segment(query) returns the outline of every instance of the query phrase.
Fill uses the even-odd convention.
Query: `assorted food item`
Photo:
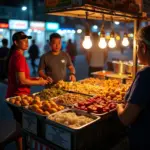
[[[80,102],[75,105],[76,108],[82,110],[92,113],[101,114],[109,112],[112,110],[114,110],[116,107],[116,103],[115,103],[112,101],[108,100],[103,97],[98,96],[96,97],[91,98],[84,102]]]
[[[74,92],[79,93],[90,95],[95,95],[99,93],[103,88],[97,85],[85,84],[83,82],[83,84],[79,82],[70,82],[60,81],[55,85],[58,87],[64,89],[62,90],[70,91]]]
[[[64,106],[75,106],[78,110],[82,110],[87,112],[92,113],[99,115],[103,115],[112,111],[116,109],[116,102],[124,100],[124,97],[126,92],[130,86],[131,82],[126,83],[128,84],[123,84],[119,81],[115,79],[111,80],[112,79],[106,80],[101,80],[97,78],[88,78],[78,82],[69,82],[61,81],[59,82],[51,88],[49,89],[45,89],[40,92],[36,94],[30,95],[23,95],[7,99],[8,102],[18,106],[23,106],[24,108],[41,115],[49,116],[51,120],[52,120],[65,125],[71,128],[78,128],[92,121],[93,119],[85,116],[83,115],[78,115],[74,112],[64,112],[56,113],[60,111],[65,109]],[[76,93],[68,93],[65,91],[71,91]],[[92,98],[91,97],[86,95],[89,95],[94,96]],[[52,115],[50,115],[54,113],[55,113],[57,114]]]
[[[125,99],[124,98],[126,92],[130,86],[130,84],[123,84],[121,83],[117,80],[105,80],[95,79],[91,78],[86,80],[86,83],[72,82],[66,82],[62,81],[58,82],[57,86],[60,88],[61,88],[68,91],[73,91],[73,92],[85,94],[90,95],[99,95],[104,97],[109,100],[121,101]],[[97,80],[100,85],[100,86],[92,84],[92,83],[96,83]]]
[[[18,106],[23,106],[23,107],[39,114],[44,115],[51,115],[49,114],[54,113],[64,109],[64,106],[59,105],[54,102],[53,100],[47,101],[41,101],[40,97],[39,97],[35,95],[35,96],[34,96],[23,95],[19,96],[12,98],[9,99],[9,102]]]
[[[83,115],[78,115],[74,112],[63,112],[61,113],[56,113],[55,115],[49,116],[49,119],[56,122],[64,125],[74,129],[78,128],[93,121],[94,119],[91,118]]]
[[[59,105],[57,104],[52,100],[48,101],[37,101],[32,105],[31,105],[28,107],[26,108],[41,115],[47,115],[47,116],[53,113],[60,111],[64,109],[64,106]]]
[[[63,105],[72,105],[76,103],[84,101],[89,98],[88,96],[84,96],[79,94],[66,93],[66,94],[58,96],[59,97],[54,98],[54,100],[55,102],[60,104]]]
[[[34,100],[37,101],[35,100],[40,100],[40,98],[36,96],[32,96],[24,95],[23,93],[23,95],[15,97],[13,97],[9,99],[6,100],[13,104],[17,106],[28,106],[33,104]]]
[[[49,89],[45,89],[40,92],[37,94],[36,95],[40,97],[41,100],[49,100],[54,97],[58,97],[56,96],[61,95],[65,93],[64,91],[58,88],[53,87]]]

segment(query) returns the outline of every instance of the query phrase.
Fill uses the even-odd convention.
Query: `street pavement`
[[[6,93],[7,88],[7,84],[1,83],[0,84],[0,120],[1,122],[5,120],[12,120],[12,114],[7,105],[4,101]],[[77,80],[80,80],[85,78],[88,77],[88,66],[86,62],[85,57],[82,55],[78,55],[80,56],[77,56],[75,65],[77,77]],[[113,58],[118,58],[125,59],[127,60],[132,59],[132,52],[129,50],[128,52],[127,50],[123,56],[119,51],[115,51],[109,52],[108,59],[109,60],[111,60]],[[40,91],[44,88],[40,86],[34,86],[30,88],[32,93]],[[15,145],[14,143],[10,144],[6,147],[6,150],[16,150]],[[7,126],[3,129],[4,131],[9,129],[12,130],[14,129],[11,129],[12,125],[10,123],[9,127]],[[30,69],[30,70],[32,74],[32,69],[31,67],[30,60],[28,60],[28,62]],[[37,65],[39,62],[39,60],[37,60]]]

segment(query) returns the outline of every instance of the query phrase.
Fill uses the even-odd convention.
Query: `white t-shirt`
[[[90,64],[89,63],[90,67],[104,67],[104,62],[105,64],[104,59],[104,50],[102,50],[98,48],[94,49],[91,49],[90,52],[91,55]]]

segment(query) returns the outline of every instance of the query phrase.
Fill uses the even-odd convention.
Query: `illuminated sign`
[[[8,28],[9,27],[8,23],[0,23],[0,28]]]
[[[51,22],[47,22],[46,25],[46,30],[55,31],[53,30],[58,30],[59,28],[59,23]]]
[[[20,30],[27,30],[28,28],[28,21],[22,20],[9,20],[9,29]]]
[[[32,21],[34,22],[30,22],[30,29],[35,30],[39,30],[44,31],[45,29],[45,23],[43,22],[38,22]]]

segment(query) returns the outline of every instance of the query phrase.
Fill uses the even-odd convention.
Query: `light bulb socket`
[[[91,30],[87,29],[85,31],[85,36],[90,36],[90,31]]]
[[[105,33],[104,30],[101,30],[100,37],[105,37]]]
[[[86,23],[85,34],[85,36],[89,36],[90,34],[90,28],[88,23]]]
[[[114,38],[115,36],[115,34],[113,30],[110,34],[110,38]]]
[[[126,33],[124,33],[124,37],[127,37],[128,39],[128,34]]]

